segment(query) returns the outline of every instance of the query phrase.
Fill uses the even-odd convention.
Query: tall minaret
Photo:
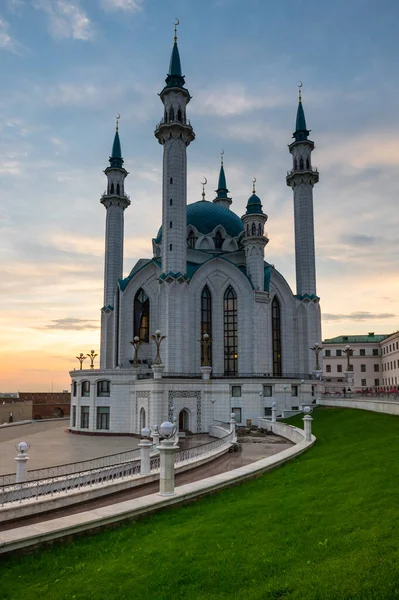
[[[175,26],[175,34],[166,85],[160,93],[160,97],[164,105],[164,117],[157,126],[154,135],[163,146],[163,187],[162,226],[162,270],[163,274],[174,273],[186,274],[187,247],[186,234],[187,225],[186,218],[187,192],[187,159],[186,148],[195,137],[192,127],[186,116],[186,107],[191,98],[190,94],[184,86],[185,80],[182,73]]]
[[[256,195],[255,184],[256,179],[253,180],[253,192],[248,201],[245,214],[241,218],[244,225],[244,235],[242,239],[242,243],[245,249],[247,271],[255,290],[264,291],[264,249],[269,240],[264,230],[264,226],[268,218],[263,212],[260,198]]]
[[[229,190],[227,189],[226,180],[224,169],[223,159],[224,151],[221,151],[221,164],[218,183],[218,188],[216,191],[217,195],[213,202],[222,206],[228,209],[232,203],[232,199],[228,197]]]
[[[294,141],[288,146],[293,158],[293,169],[288,172],[286,180],[288,186],[292,187],[294,194],[295,249],[297,294],[300,298],[305,295],[316,296],[316,291],[315,249],[314,232],[313,199],[313,185],[319,181],[319,175],[317,170],[311,166],[311,154],[315,146],[308,136],[311,131],[307,129],[301,96],[301,89],[299,89],[299,101],[296,120],[296,129],[293,135]]]
[[[110,165],[104,171],[107,177],[107,189],[100,200],[106,209],[105,257],[104,280],[104,303],[102,311],[101,340],[101,368],[111,368],[115,366],[112,360],[114,350],[112,340],[111,314],[114,310],[114,299],[118,280],[122,278],[123,268],[124,222],[124,211],[130,204],[130,200],[124,190],[124,181],[128,173],[123,167],[123,161],[118,130],[118,116],[112,151],[109,161]]]

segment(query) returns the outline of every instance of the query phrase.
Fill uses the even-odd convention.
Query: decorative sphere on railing
[[[303,408],[303,412],[306,414],[311,414],[313,410],[310,406],[306,406]]]
[[[30,446],[31,445],[23,441],[21,441],[21,442],[17,444],[16,449],[22,454],[23,454],[29,450]]]
[[[173,436],[176,431],[176,426],[172,423],[168,421],[164,421],[159,427],[159,432],[162,437],[169,438]]]
[[[144,438],[149,438],[151,434],[150,429],[146,427],[145,427],[141,429],[141,437]]]
[[[276,402],[272,402],[272,408],[275,408],[276,406]]]
[[[231,418],[231,420],[235,420],[236,418],[236,417],[235,413],[232,412],[230,416]]]

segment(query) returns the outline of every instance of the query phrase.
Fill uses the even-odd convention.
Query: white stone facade
[[[184,85],[176,43],[170,67],[178,72],[170,72],[160,96],[164,106],[164,117],[155,129],[155,136],[163,146],[162,228],[153,241],[153,257],[140,260],[122,281],[123,239],[123,213],[130,202],[122,187],[119,196],[111,196],[109,185],[103,202],[107,209],[104,302],[102,317],[100,370],[71,371],[72,383],[71,429],[84,432],[138,434],[143,425],[154,425],[185,412],[185,427],[191,431],[207,431],[214,420],[229,421],[233,409],[240,423],[263,416],[275,400],[279,412],[311,402],[317,392],[316,382],[312,379],[313,355],[309,348],[321,341],[320,310],[315,284],[312,188],[317,179],[310,169],[307,184],[301,183],[305,174],[294,174],[291,178],[295,201],[295,239],[301,294],[295,296],[283,276],[264,260],[264,248],[268,241],[264,226],[267,216],[254,206],[240,219],[230,208],[231,200],[223,197],[214,202],[201,201],[187,205],[187,146],[196,138],[186,115],[186,108],[191,97]],[[201,378],[201,338],[205,331],[211,336],[211,379]],[[156,348],[150,337],[157,329],[166,337],[161,344],[162,377],[154,380],[151,366],[155,362]],[[140,368],[132,368],[134,353],[132,342],[137,335],[142,342],[139,351]],[[293,155],[303,146],[310,156],[312,141],[296,144]],[[115,181],[120,170],[109,168]],[[307,186],[304,193],[298,193],[303,185]]]

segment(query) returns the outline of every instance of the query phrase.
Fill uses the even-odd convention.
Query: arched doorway
[[[146,416],[145,409],[143,408],[141,408],[140,413],[140,430],[146,427]]]
[[[52,417],[55,418],[60,418],[64,417],[64,413],[62,409],[58,407],[54,408],[51,414]]]
[[[182,409],[179,414],[179,431],[189,431],[189,411],[186,409]]]

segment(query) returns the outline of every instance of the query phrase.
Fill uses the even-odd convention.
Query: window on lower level
[[[342,350],[336,350],[336,356],[342,356]]]
[[[88,381],[83,381],[81,385],[81,394],[83,397],[87,397],[90,396],[90,382]]]
[[[241,423],[242,421],[242,409],[240,408],[235,408],[233,406],[232,411],[235,415],[235,419],[237,423]]]
[[[379,380],[378,378],[374,380],[374,384],[375,386],[379,386],[380,384],[380,378]]]
[[[88,406],[81,406],[81,423],[80,425],[81,429],[88,429],[89,427],[89,423],[90,407]]]
[[[360,356],[365,356],[366,354],[366,350],[364,349],[360,349]]]
[[[325,351],[325,355],[326,357],[330,357],[331,355],[331,350],[327,349]]]
[[[379,364],[374,364],[374,372],[379,372]]]
[[[232,386],[231,391],[231,396],[234,397],[241,397],[241,386]]]
[[[269,385],[264,385],[263,388],[263,396],[266,397],[272,397],[273,395],[273,386]]]
[[[73,407],[72,405],[72,427],[76,427],[76,414],[77,408],[75,404]]]
[[[329,373],[331,372],[331,365],[326,365],[326,372]]]
[[[109,430],[110,428],[110,407],[97,407],[97,427],[95,427],[99,430]]]
[[[297,397],[298,395],[298,386],[296,385],[292,385],[291,388],[291,396],[293,397]]]
[[[372,352],[373,356],[378,356],[379,354],[378,348],[374,348]]]
[[[366,387],[367,385],[367,380],[365,379],[361,379],[361,385],[362,387]]]
[[[342,365],[337,365],[337,372],[342,373]]]
[[[366,372],[366,366],[365,364],[361,364],[361,372]]]
[[[73,391],[72,393],[75,398],[77,395],[77,383],[75,380],[72,387]]]

